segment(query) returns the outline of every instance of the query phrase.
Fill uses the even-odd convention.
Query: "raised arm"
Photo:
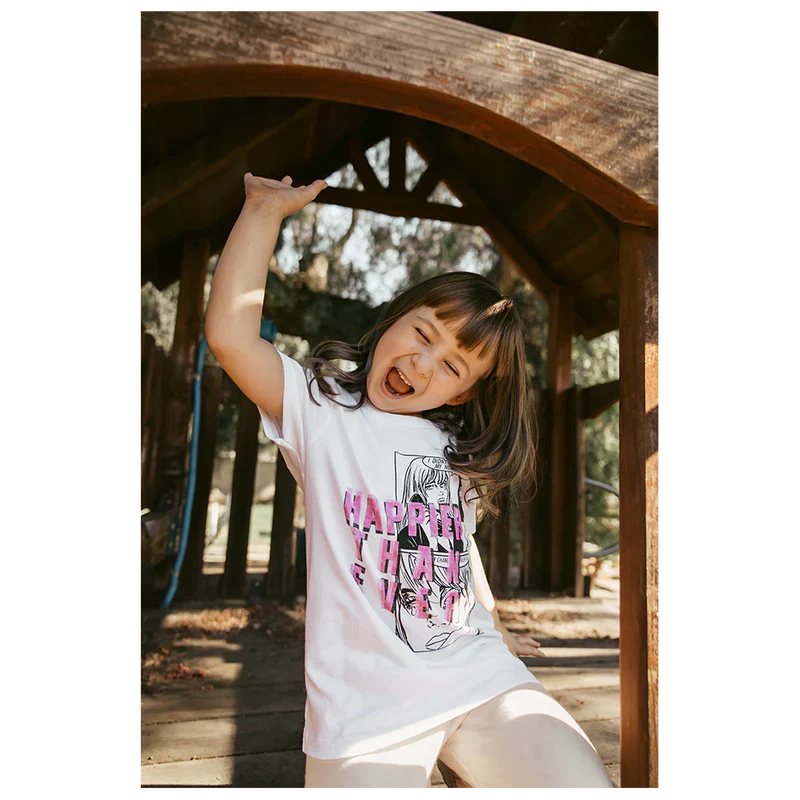
[[[281,181],[256,177],[247,172],[244,181],[246,197],[244,205],[221,254],[212,283],[204,329],[209,346],[223,368],[249,399],[275,416],[282,417],[283,371],[279,354],[272,344],[260,338],[261,317],[269,265],[283,219],[313,201],[327,185],[322,179],[310,185],[293,188],[289,175]]]

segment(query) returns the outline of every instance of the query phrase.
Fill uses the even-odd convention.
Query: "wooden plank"
[[[283,711],[273,713],[183,722],[176,722],[159,725],[145,726],[141,733],[141,757],[143,765],[188,760],[192,758],[209,758],[248,753],[277,752],[300,747],[302,742],[303,711]]]
[[[502,491],[496,499],[499,507],[500,517],[491,520],[489,535],[489,572],[487,577],[494,596],[506,594],[508,590],[509,564],[509,537],[510,491],[507,489]]]
[[[617,402],[619,402],[620,392],[620,384],[619,379],[601,384],[594,385],[583,389],[582,414],[583,420],[594,419]]]
[[[182,567],[177,595],[180,600],[194,599],[199,597],[202,585],[203,559],[205,546],[208,503],[211,490],[217,439],[220,399],[223,369],[212,365],[205,365],[203,373],[201,395],[200,425],[195,490],[186,554]]]
[[[142,217],[146,216],[248,153],[252,149],[276,136],[288,126],[292,126],[298,122],[308,124],[318,112],[321,101],[304,101],[287,98],[266,98],[262,106],[231,119],[224,119],[219,126],[187,147],[170,156],[142,175]]]
[[[295,584],[294,573],[296,558],[296,531],[294,525],[294,514],[296,499],[297,485],[286,464],[279,450],[276,466],[275,491],[273,506],[273,518],[270,547],[269,567],[265,582],[266,596],[286,598],[293,593]]]
[[[141,385],[141,508],[149,508],[146,502],[150,496],[149,488],[147,484],[147,473],[148,463],[153,447],[152,424],[154,404],[153,389],[157,377],[156,373],[159,366],[155,351],[155,340],[150,333],[144,335],[142,348]]]
[[[657,429],[658,393],[658,288],[657,235],[656,231],[623,226],[621,230],[620,251],[620,559],[621,600],[620,604],[621,754],[622,779],[625,787],[657,787],[658,751],[657,729],[658,711],[658,605],[657,598],[658,564],[658,452]]]
[[[148,414],[146,425],[143,431],[143,447],[146,451],[146,460],[143,468],[142,479],[142,508],[154,508],[156,498],[159,455],[159,447],[163,425],[163,413],[167,379],[167,373],[170,368],[170,363],[168,358],[161,348],[155,348],[153,352],[154,366],[154,377],[149,391]]]
[[[575,53],[424,12],[291,12],[221,13],[146,12],[142,14],[142,103],[153,103],[225,96],[281,96],[316,98],[386,109],[446,124],[511,153],[545,171],[627,222],[654,225],[657,221],[657,78]]]
[[[572,341],[574,325],[574,298],[571,288],[562,285],[555,288],[548,299],[549,304],[547,358],[547,386],[557,394],[565,391],[573,386],[572,375]]]
[[[236,454],[232,479],[231,504],[224,573],[220,587],[221,597],[232,598],[243,597],[245,592],[248,541],[255,484],[258,450],[258,432],[260,417],[257,406],[243,394],[240,398],[235,447]]]
[[[582,416],[582,388],[574,386],[566,392],[565,413],[565,451],[564,455],[565,477],[563,517],[564,521],[560,589],[575,597],[584,597],[584,583],[582,575],[582,560],[585,535],[585,455],[584,430]]]
[[[548,388],[552,391],[552,426],[550,472],[551,490],[549,592],[567,590],[564,582],[563,567],[565,557],[568,552],[567,538],[568,512],[566,506],[570,493],[568,489],[569,469],[568,442],[569,442],[567,392],[572,386],[572,347],[574,303],[572,292],[568,287],[560,286],[551,294],[548,322],[547,369]]]
[[[166,497],[176,508],[183,502],[186,473],[188,427],[191,411],[191,392],[197,347],[202,333],[203,317],[204,286],[209,257],[209,244],[206,238],[187,235],[184,240],[180,284],[175,330],[169,362],[167,390],[163,424],[164,435],[159,446],[158,497]]]
[[[410,193],[412,197],[427,200],[427,199],[443,179],[443,172],[441,166],[432,162],[427,167],[425,171],[420,177],[417,183]]]
[[[535,393],[535,404],[538,427],[537,457],[538,461],[536,480],[537,488],[535,496],[521,506],[524,527],[522,579],[522,585],[524,589],[549,590],[551,491],[552,412],[552,393],[549,389]]]
[[[393,129],[390,136],[389,173],[390,171],[389,190],[395,192],[402,193],[406,193],[406,142],[404,137],[400,131]]]
[[[379,191],[366,190],[362,191],[329,186],[320,196],[319,203],[366,210],[390,216],[411,218],[416,217],[445,221],[464,225],[481,226],[485,224],[485,219],[477,209],[461,207],[421,200],[414,193],[392,194],[381,188]]]
[[[383,192],[384,188],[377,177],[365,154],[365,149],[361,143],[356,139],[350,138],[346,142],[348,156],[365,190],[370,191],[374,193]]]
[[[278,685],[224,686],[211,691],[195,690],[190,695],[174,693],[158,693],[143,696],[141,706],[142,725],[162,724],[172,722],[184,722],[203,719],[227,718],[252,714],[279,713],[289,711],[303,711],[305,701],[305,688],[301,669],[301,680]],[[613,691],[614,687],[602,687],[594,691]]]

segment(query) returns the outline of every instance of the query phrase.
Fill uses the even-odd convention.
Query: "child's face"
[[[382,410],[400,414],[415,414],[447,404],[457,405],[470,399],[472,390],[478,379],[490,371],[492,365],[491,354],[480,360],[475,354],[459,347],[455,337],[436,316],[433,308],[421,305],[400,318],[383,334],[376,347],[372,364],[367,380],[368,398],[373,405]],[[386,378],[394,366],[414,388],[413,392],[396,396],[392,395]]]

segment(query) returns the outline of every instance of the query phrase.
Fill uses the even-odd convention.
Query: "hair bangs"
[[[506,345],[516,341],[515,335],[518,331],[518,323],[511,298],[504,297],[486,308],[467,302],[453,302],[451,298],[448,303],[440,307],[432,306],[436,311],[436,316],[446,324],[457,321],[457,326],[453,328],[453,333],[459,345],[470,352],[480,347],[477,353],[479,359],[483,359],[490,356],[495,359],[495,365],[486,376],[495,375],[502,378],[508,374],[511,364]]]

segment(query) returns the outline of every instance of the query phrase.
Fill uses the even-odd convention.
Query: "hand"
[[[283,218],[295,213],[314,200],[321,191],[327,187],[327,183],[323,180],[317,180],[307,186],[291,187],[292,181],[290,176],[285,176],[282,181],[253,176],[249,171],[244,175],[244,186],[246,194],[246,202],[270,205],[278,210]]]
[[[515,638],[507,629],[503,628],[501,632],[504,640],[509,649],[515,656],[520,657],[527,656],[546,657],[546,655],[538,649],[542,645],[530,637],[526,636],[522,636]]]

